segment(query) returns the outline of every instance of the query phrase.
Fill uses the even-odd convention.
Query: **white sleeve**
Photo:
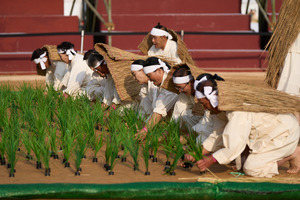
[[[53,85],[54,83],[54,76],[55,66],[51,66],[53,65],[49,66],[46,70],[46,76],[45,81],[47,85]]]
[[[173,44],[171,49],[170,49],[172,57],[172,60],[177,64],[183,63],[182,62],[178,54],[178,46],[177,42],[174,42],[174,46]]]
[[[178,96],[178,100],[176,102],[174,106],[174,109],[172,115],[172,119],[177,120],[179,119],[179,117],[183,116],[187,110],[188,109],[190,109],[192,107],[189,102],[188,98],[185,94],[181,93]]]
[[[56,61],[52,63],[56,66],[54,74],[54,89],[57,90],[61,90],[63,86],[64,86],[62,82],[65,74],[68,72],[67,64],[63,62]]]
[[[222,135],[224,147],[213,153],[214,158],[221,164],[228,164],[239,156],[243,151],[247,143],[250,134],[252,122],[251,118],[251,114],[248,112],[244,112],[237,111],[233,112],[227,114],[229,120],[226,126]]]
[[[93,78],[88,84],[86,88],[86,93],[88,97],[91,101],[97,99],[103,99],[104,92],[105,86],[105,79],[101,77],[96,76],[98,77],[93,76]],[[96,73],[95,71],[94,73]]]
[[[155,107],[153,111],[153,113],[157,113],[162,115],[164,117],[166,116],[168,111],[173,107],[178,98],[178,95],[165,89],[160,88],[158,92],[159,94],[157,98],[155,103]]]
[[[82,84],[86,74],[86,71],[84,67],[80,65],[80,63],[75,62],[71,69],[70,76],[68,82],[67,87],[65,91],[67,93],[72,96],[77,95],[80,91],[81,87],[81,83]]]

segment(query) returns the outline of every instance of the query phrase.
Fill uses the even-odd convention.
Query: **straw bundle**
[[[134,79],[131,73],[131,64],[134,60],[141,59],[146,60],[148,56],[143,56],[129,52],[101,43],[97,43],[94,47],[97,52],[103,56],[106,62],[115,84],[115,86],[120,98],[123,102],[126,101],[133,101],[138,94],[140,90],[140,86]]]
[[[258,88],[257,87],[239,83],[235,82],[225,81],[227,82],[218,81],[218,90],[219,106],[219,110],[226,111],[239,111],[258,112],[275,113],[279,114],[284,113],[289,113],[300,112],[300,98],[271,88],[266,88],[262,87]]]
[[[300,0],[285,0],[282,4],[279,15],[277,23],[273,34],[267,46],[269,46],[269,51],[268,60],[269,62],[267,72],[266,79],[265,79],[269,86],[273,88],[277,88],[278,83],[280,75],[281,68],[282,68],[289,49],[290,48],[300,32]]]
[[[41,48],[44,50],[48,52],[49,58],[50,60],[55,61],[61,61],[61,59],[58,53],[57,52],[57,46],[55,45],[45,45]]]
[[[182,61],[182,63],[186,63],[189,65],[195,65],[195,64],[190,54],[189,53],[187,48],[185,44],[181,39],[176,33],[176,32],[170,29],[169,28],[169,32],[172,36],[174,41],[177,42],[178,49],[177,50],[178,55]],[[148,33],[138,47],[144,55],[148,55],[148,51],[151,47],[153,45],[151,40],[150,33]]]

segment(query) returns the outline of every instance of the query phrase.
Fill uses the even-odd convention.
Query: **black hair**
[[[31,57],[31,61],[38,58],[44,53],[46,52],[47,57],[48,55],[48,51],[47,51],[43,49],[39,49],[41,48],[37,49],[34,51],[33,52]]]
[[[155,57],[150,57],[148,58],[147,58],[144,65],[142,66],[144,67],[153,65],[157,65],[161,64],[159,62],[159,58]],[[167,62],[161,61],[164,62],[169,69],[171,69],[171,67]],[[161,69],[163,69],[162,66]]]
[[[104,59],[102,55],[101,55],[96,51],[95,50],[91,51],[85,52],[87,53],[83,56],[86,56],[86,59],[83,60],[87,60],[87,63],[89,67],[95,67],[97,63],[98,62]]]
[[[191,73],[190,69],[187,64],[182,64],[177,67],[180,67],[176,69],[173,74],[173,77],[183,77],[191,74]]]
[[[160,29],[165,31],[169,32],[167,28],[166,27],[161,25],[159,21],[158,23],[154,28]]]
[[[87,60],[92,53],[97,52],[93,49],[89,50],[84,54],[83,60]]]
[[[137,59],[139,60],[135,60],[132,64],[143,65],[144,67],[145,61],[141,59]]]
[[[225,81],[224,79],[216,74],[212,75],[208,73],[205,73],[201,74],[195,79],[199,81],[200,80],[205,76],[206,76],[207,80],[207,81],[211,81],[213,89],[213,90],[217,90],[217,84],[216,80],[219,81]],[[201,89],[203,84],[207,82],[206,81],[204,82],[199,83],[196,87],[197,90],[202,92]]]
[[[59,46],[58,44],[57,49],[65,50],[74,48],[74,44],[73,44],[69,42],[63,41],[65,42],[62,42]]]

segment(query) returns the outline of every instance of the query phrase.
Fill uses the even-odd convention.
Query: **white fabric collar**
[[[39,58],[34,59],[34,61],[36,64],[40,64],[42,70],[45,70],[46,68],[45,64],[47,60],[46,53],[45,51],[43,54],[41,54]]]

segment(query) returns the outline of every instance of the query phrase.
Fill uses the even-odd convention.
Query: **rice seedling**
[[[75,144],[74,148],[73,153],[75,157],[75,162],[76,170],[75,174],[76,176],[80,176],[80,171],[82,171],[81,166],[80,168],[82,160],[86,152],[86,147],[88,139],[88,138],[84,136],[82,132],[77,135]]]
[[[6,132],[7,138],[6,143],[7,141],[6,150],[6,154],[8,162],[8,168],[10,168],[9,178],[10,177],[14,177],[15,167],[15,166],[17,162],[17,155],[16,155],[18,148],[19,150],[20,136],[20,131],[18,117],[17,109],[14,105],[14,101],[12,104],[11,114],[9,122],[6,127],[5,126],[3,132]]]
[[[103,145],[103,142],[104,132],[102,129],[102,133],[99,135],[94,134],[91,139],[90,142],[94,154],[93,155],[93,162],[98,162],[98,160],[97,155]]]
[[[63,162],[65,165],[65,167],[70,167],[70,165],[69,161],[71,153],[73,148],[73,144],[76,137],[76,135],[72,132],[73,131],[68,129],[64,135],[62,135],[62,150],[64,157]]]
[[[160,123],[158,123],[152,128],[148,130],[147,135],[149,135],[151,139],[151,148],[153,152],[153,157],[152,161],[154,162],[158,162],[157,155],[157,150],[158,152],[160,138],[163,136],[163,132],[165,131],[165,127]]]
[[[59,158],[58,155],[57,138],[56,130],[57,132],[56,124],[51,125],[51,123],[48,127],[47,125],[48,138],[50,143],[51,155],[51,157],[55,158],[53,159],[57,159]]]
[[[40,147],[44,142],[44,138],[42,137],[36,136],[38,135],[33,135],[32,140],[32,147],[31,147],[33,152],[34,152],[36,159],[36,169],[40,169],[42,168],[41,161],[41,154]]]
[[[32,154],[31,156],[32,146],[32,137],[29,132],[28,130],[24,130],[21,136],[22,140],[22,142],[26,150],[26,159],[28,160],[32,160]]]
[[[177,165],[178,161],[184,154],[183,145],[181,143],[179,138],[177,138],[172,149],[172,153],[174,154],[173,162],[171,163],[170,168],[165,171],[167,173],[165,174],[175,175],[175,169]]]
[[[167,125],[163,140],[162,141],[163,150],[164,150],[166,157],[165,169],[163,170],[166,170],[170,168],[170,155],[172,152],[172,150],[176,140],[178,140],[180,137],[180,121],[170,120]]]
[[[7,133],[6,135],[3,131],[1,135],[0,145],[1,161],[1,165],[6,165],[5,153],[6,151],[7,137]]]
[[[129,129],[135,133],[142,128],[144,124],[144,120],[145,120],[143,116],[139,114],[139,110],[138,112],[137,108],[131,107],[129,108],[124,108],[122,112],[122,117],[123,121],[127,124],[128,128]]]
[[[0,90],[0,97],[1,95],[0,102],[0,132],[2,131],[4,126],[7,124],[8,118],[8,109],[10,105],[11,97],[12,96],[11,93],[9,85],[1,85]]]
[[[146,168],[145,175],[150,175],[149,166],[149,149],[151,141],[149,136],[146,136],[146,137],[142,145],[143,155],[145,166]]]
[[[50,146],[50,142],[47,140],[43,141],[40,141],[42,142],[36,144],[38,145],[41,155],[42,161],[44,165],[45,169],[45,176],[50,176],[50,153],[51,155]]]
[[[110,137],[108,134],[106,137],[106,143],[105,156],[105,160],[104,169],[105,167],[106,171],[109,171],[110,169],[110,161],[112,152],[112,148],[113,144],[111,142]]]
[[[134,168],[133,166],[134,171],[140,170],[139,169],[139,161],[138,163],[139,149],[140,145],[139,144],[139,140],[135,138],[134,134],[128,134],[128,137],[125,143],[126,145],[125,149],[126,148],[127,148],[132,158],[134,163]]]
[[[202,147],[200,141],[198,144],[197,139],[197,137],[195,133],[193,132],[186,137],[187,141],[187,147],[185,151],[185,153],[189,154],[190,155],[197,161],[202,159],[203,157],[202,151]],[[200,174],[204,174],[206,172],[204,171],[205,172],[200,172]],[[193,165],[191,164],[190,164],[191,166]],[[185,163],[188,164],[190,163]],[[201,142],[201,139],[200,140]]]

